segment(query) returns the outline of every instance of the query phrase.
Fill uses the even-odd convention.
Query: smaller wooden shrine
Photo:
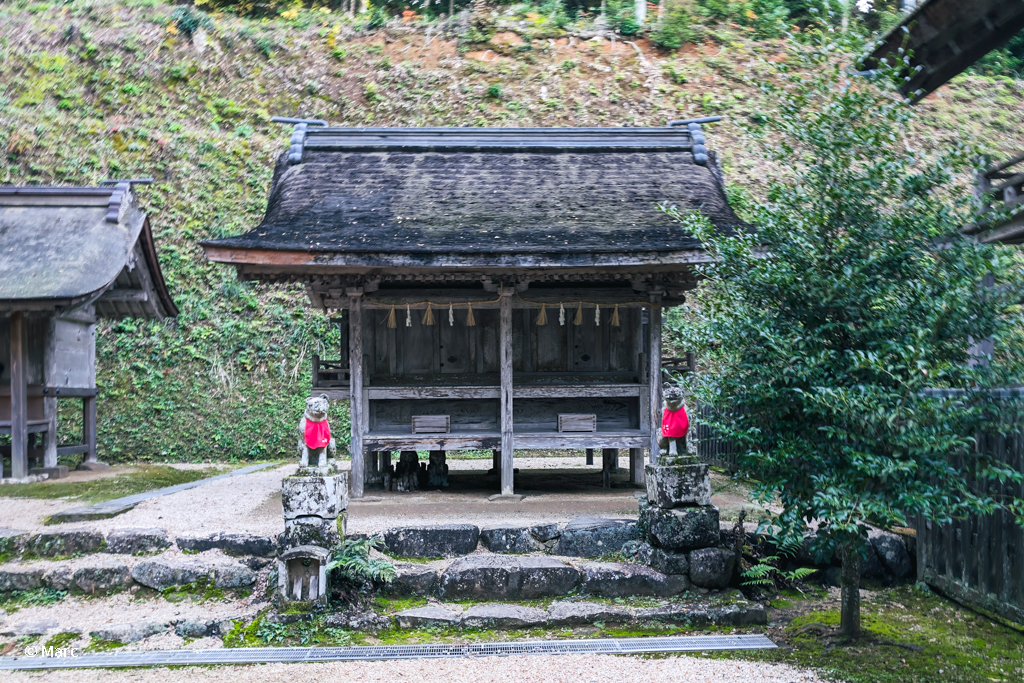
[[[0,413],[0,433],[10,435],[11,476],[18,480],[32,473],[44,473],[53,478],[65,475],[68,468],[58,465],[58,455],[84,453],[83,470],[105,466],[96,462],[96,417],[95,326],[98,318],[134,318],[161,319],[178,314],[165,285],[147,216],[139,207],[130,181],[112,181],[100,187],[24,187],[0,186]],[[57,401],[69,397],[83,400],[83,443],[62,446],[57,443]],[[30,459],[38,465],[30,470]]]
[[[314,307],[336,314],[342,330],[343,356],[330,361],[314,360],[313,393],[351,401],[352,496],[361,497],[365,483],[389,468],[393,452],[402,452],[395,474],[400,491],[415,487],[416,470],[422,466],[428,485],[444,485],[446,450],[491,449],[503,496],[513,494],[514,449],[603,449],[605,478],[620,449],[629,449],[631,481],[642,483],[645,451],[656,457],[662,381],[662,310],[685,302],[685,292],[698,284],[693,266],[707,259],[699,242],[659,208],[661,203],[700,213],[726,233],[743,225],[728,205],[715,155],[707,150],[699,121],[666,128],[495,129],[457,128],[329,128],[319,121],[298,122],[289,149],[277,161],[264,222],[246,235],[203,242],[208,259],[236,267],[240,280],[304,284]],[[417,451],[430,451],[430,465],[419,465]]]

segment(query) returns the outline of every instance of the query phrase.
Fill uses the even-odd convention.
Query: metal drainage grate
[[[358,661],[523,655],[614,654],[762,649],[776,648],[775,644],[764,635],[712,636],[682,636],[456,644],[334,647],[276,647],[122,652],[82,655],[75,657],[0,657],[0,670],[126,667],[179,665],[246,664],[256,663]]]

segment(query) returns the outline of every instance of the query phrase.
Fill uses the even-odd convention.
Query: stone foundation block
[[[465,524],[451,524],[447,525],[399,527],[389,529],[383,533],[384,544],[389,553],[401,557],[428,558],[457,557],[467,555],[476,550],[481,535],[478,526]]]
[[[144,621],[112,626],[91,631],[89,635],[94,639],[118,642],[126,644],[138,641],[150,636],[165,632],[170,628],[170,624],[166,622]]]
[[[31,536],[26,545],[26,552],[45,558],[73,556],[101,552],[105,546],[105,540],[103,534],[98,532],[85,530],[71,530],[69,531],[45,532]]]
[[[33,569],[12,568],[0,570],[0,592],[15,591],[24,591],[36,589],[43,585],[44,570],[40,569]]]
[[[437,569],[433,567],[413,564],[397,564],[396,569],[396,576],[393,582],[385,589],[388,594],[397,596],[432,595],[436,592],[439,578]]]
[[[395,615],[396,620],[400,628],[407,629],[439,627],[454,627],[459,625],[462,615],[458,612],[435,606],[426,606],[400,612]]]
[[[611,598],[639,596],[656,597],[667,597],[683,592],[691,585],[685,576],[667,575],[645,566],[636,564],[595,562],[582,565],[583,577],[582,592],[590,595]]]
[[[652,545],[668,550],[682,551],[717,546],[719,542],[719,510],[713,506],[667,509],[648,504],[644,505],[642,500],[639,509],[640,516],[639,525],[646,530]]]
[[[117,554],[136,554],[158,552],[170,547],[171,543],[165,530],[157,528],[130,528],[113,531],[107,537],[106,552]]]
[[[306,516],[317,516],[325,518],[334,518],[347,509],[349,492],[348,481],[348,473],[341,473],[333,476],[298,476],[286,477],[282,484],[282,501],[283,515],[286,520]]]
[[[595,518],[578,518],[567,523],[560,536],[554,550],[555,555],[582,557],[598,557],[618,552],[625,543],[638,537],[637,522],[630,520]]]
[[[472,606],[461,615],[461,626],[468,628],[485,628],[508,629],[528,628],[545,624],[548,616],[547,611],[519,605],[497,604],[484,604]]]
[[[638,562],[665,574],[676,575],[686,575],[689,571],[689,562],[687,553],[666,550],[654,547],[646,543],[638,545],[636,556]]]
[[[182,550],[202,552],[214,549],[220,549],[226,554],[236,556],[252,556],[267,557],[276,554],[276,543],[270,537],[257,536],[249,534],[221,533],[213,535],[200,537],[179,537],[176,542],[177,546]]]
[[[735,564],[735,553],[732,549],[710,548],[705,548],[692,551],[689,556],[690,572],[690,580],[697,586],[710,589],[722,589],[727,587],[733,575]]]
[[[481,529],[480,539],[484,547],[495,553],[527,553],[541,549],[540,543],[535,540],[529,528],[521,527],[488,526]]]
[[[456,560],[441,573],[438,593],[442,598],[451,600],[470,599],[524,600],[565,595],[571,593],[576,587],[581,577],[579,570],[554,558],[530,556],[518,557],[477,555]]]
[[[666,509],[690,506],[705,506],[711,504],[711,494],[709,466],[706,462],[686,465],[645,465],[646,485],[650,504]]]
[[[344,531],[344,516],[336,519],[313,517],[301,517],[299,518],[285,520],[285,531],[281,539],[281,545],[289,548],[304,545],[311,545],[329,549],[335,546],[342,539]]]
[[[558,601],[551,604],[548,609],[548,623],[552,626],[564,626],[589,625],[597,622],[610,623],[627,623],[632,620],[632,615],[627,609],[602,603],[582,601],[576,602]]]

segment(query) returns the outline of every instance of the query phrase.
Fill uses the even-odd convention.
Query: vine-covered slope
[[[260,222],[274,157],[286,144],[289,131],[268,121],[272,115],[323,117],[335,125],[432,126],[656,126],[676,118],[722,113],[726,122],[709,127],[709,145],[721,153],[732,199],[740,206],[756,197],[770,169],[761,162],[739,124],[756,125],[764,105],[746,79],[768,73],[762,61],[782,59],[785,46],[778,40],[756,40],[724,24],[676,52],[658,51],[643,39],[626,42],[529,29],[537,20],[495,13],[482,16],[471,25],[400,22],[375,30],[359,29],[342,15],[322,10],[290,10],[269,21],[214,14],[209,22],[181,22],[180,8],[153,0],[75,0],[65,3],[0,3],[0,182],[21,184],[93,184],[108,177],[154,176],[155,185],[138,190],[157,237],[163,270],[182,315],[163,324],[128,321],[99,325],[100,457],[110,461],[259,458],[289,456],[308,383],[310,356],[337,357],[336,339],[325,316],[310,308],[301,290],[237,283],[231,270],[202,261],[200,239],[241,233]],[[919,128],[908,132],[907,143],[932,149],[975,138],[1001,157],[1016,151],[1024,82],[963,76],[922,104]],[[345,434],[344,406],[336,406],[335,434]],[[75,419],[68,409],[62,427],[70,440]]]

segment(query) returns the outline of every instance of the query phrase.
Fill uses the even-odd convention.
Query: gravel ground
[[[455,680],[477,683],[516,681],[520,683],[648,683],[652,681],[698,683],[818,683],[824,681],[813,673],[786,666],[741,661],[713,660],[682,656],[657,659],[600,655],[575,655],[571,656],[522,656],[481,658],[435,659],[427,661],[347,662],[320,664],[272,664],[256,666],[228,666],[212,668],[159,669],[112,671],[77,670],[44,672],[9,672],[8,681],[35,680],[75,683],[90,681],[117,683],[127,681],[148,683],[168,681],[181,682],[202,681],[206,683],[265,683],[303,681],[314,683],[341,681],[396,681],[448,683]]]

